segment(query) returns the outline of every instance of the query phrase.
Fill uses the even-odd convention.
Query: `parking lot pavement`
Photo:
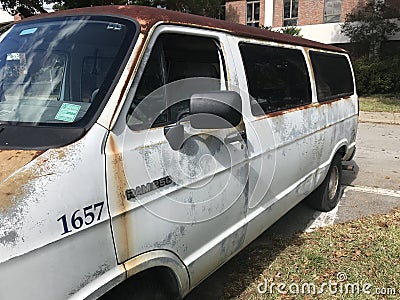
[[[365,123],[360,123],[357,138],[357,150],[355,158],[348,164],[354,166],[354,172],[345,171],[343,180],[345,184],[380,188],[398,191],[400,190],[400,126],[396,125]]]
[[[300,232],[313,230],[319,227],[352,220],[366,216],[390,212],[393,208],[400,208],[400,126],[380,123],[364,122],[359,124],[357,139],[357,151],[353,160],[343,164],[353,168],[353,170],[343,170],[342,198],[337,208],[328,213],[322,213],[311,209],[302,202],[295,207],[284,216],[252,243],[248,247],[254,248],[271,242],[271,236],[276,235],[289,236]],[[196,288],[185,300],[219,299],[223,296],[224,285],[233,284],[228,278],[234,278],[236,259],[225,265]]]
[[[353,161],[346,163],[354,167],[354,171],[344,171],[343,182],[347,187],[339,209],[337,221],[339,222],[364,216],[387,212],[394,208],[400,207],[400,126],[396,125],[365,123],[360,123],[359,127],[357,141],[357,151]]]
[[[383,189],[368,189],[357,187],[353,189],[352,187],[347,187],[342,198],[335,220],[335,223],[347,221],[363,217],[367,215],[382,214],[391,211],[392,209],[400,207],[400,192],[396,193]]]
[[[390,212],[392,209],[400,208],[400,126],[398,125],[371,123],[360,123],[358,129],[356,154],[353,160],[343,164],[349,168],[354,170],[343,170],[342,187],[342,197],[337,208],[331,212],[327,213],[314,212],[306,225],[305,224],[309,213],[302,203],[297,206],[286,216],[271,228],[274,233],[275,227],[279,227],[279,234],[289,234],[295,230],[296,224],[303,224],[296,229],[303,231],[310,230],[323,226],[326,226],[359,218],[366,216]],[[287,231],[282,227],[286,220],[291,222]]]

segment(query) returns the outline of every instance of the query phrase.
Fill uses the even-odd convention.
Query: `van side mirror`
[[[192,94],[190,101],[190,114],[189,118],[190,124],[194,129],[219,129],[236,127],[241,122],[242,116],[242,103],[240,95],[238,93],[231,91],[219,91],[210,93]],[[170,146],[174,151],[181,149],[185,139],[183,125],[178,121],[177,123],[164,128],[164,134]]]
[[[242,101],[240,95],[233,91],[219,91],[217,92],[193,94],[190,100],[190,123],[193,128],[198,129],[218,129],[236,127],[240,122],[242,118]]]

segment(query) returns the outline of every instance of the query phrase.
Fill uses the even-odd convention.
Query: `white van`
[[[350,159],[354,153],[358,118],[358,104],[353,73],[348,55],[342,49],[264,30],[196,16],[152,8],[129,6],[111,6],[71,10],[26,19],[16,24],[0,39],[0,299],[124,299],[180,299],[305,197],[315,208],[326,211],[335,207],[340,197],[341,161]]]

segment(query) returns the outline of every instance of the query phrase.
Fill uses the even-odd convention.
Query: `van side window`
[[[217,91],[225,88],[225,70],[221,52],[218,42],[211,38],[178,34],[161,34],[155,43],[139,82],[130,108],[127,117],[127,124],[131,129],[136,130],[162,126],[175,123],[189,114],[189,98],[195,93]]]
[[[244,43],[240,43],[240,49],[246,73],[249,92],[251,97],[251,107],[253,115],[260,115],[304,105],[311,103],[311,94],[310,81],[304,56],[300,50],[291,49]]]
[[[354,92],[354,87],[352,74],[349,63],[345,55],[332,54],[310,51],[311,62],[313,67],[317,90],[318,101],[322,102],[346,96],[352,95]]]

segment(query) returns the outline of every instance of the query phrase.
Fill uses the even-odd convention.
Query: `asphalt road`
[[[226,286],[236,284],[236,291],[228,297],[234,299],[238,290],[245,289],[247,283],[240,279],[235,277],[235,264],[247,264],[247,260],[251,260],[251,249],[258,249],[271,243],[271,235],[290,235],[300,232],[314,229],[321,226],[327,226],[337,223],[355,219],[365,216],[389,212],[395,208],[400,208],[400,125],[395,125],[359,123],[357,139],[357,151],[353,160],[343,164],[354,170],[343,170],[342,191],[342,198],[337,208],[328,213],[321,213],[311,209],[301,202],[251,244],[237,257],[226,264],[197,287],[187,296],[184,300],[211,299],[217,299],[226,298]],[[232,279],[236,278],[237,282],[233,283]]]

